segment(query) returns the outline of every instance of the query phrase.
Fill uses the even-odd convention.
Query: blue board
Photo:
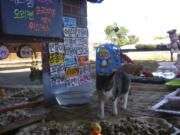
[[[1,18],[0,22],[1,26],[1,32],[0,30],[1,35],[8,35],[27,36],[39,37],[56,38],[61,38],[63,37],[62,26],[62,15],[61,0],[50,0],[46,1],[42,0],[1,0],[0,3],[0,12]]]
[[[112,72],[116,71],[117,68],[121,65],[122,61],[120,53],[121,53],[120,48],[118,45],[110,44],[104,44],[100,46],[96,49],[96,71],[98,74],[105,75],[111,74]]]

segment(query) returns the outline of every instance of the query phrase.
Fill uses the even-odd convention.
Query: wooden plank
[[[20,105],[15,106],[11,107],[7,107],[7,108],[0,109],[0,113],[4,113],[8,111],[12,111],[18,109],[29,108],[33,108],[41,105],[45,103],[44,98],[42,98],[36,101],[31,102]]]
[[[37,122],[43,119],[44,117],[45,119],[45,115],[41,115],[43,116],[32,117],[24,120],[9,124],[6,126],[2,128],[0,128],[0,134],[4,134],[5,133],[19,128],[27,125],[30,124]]]

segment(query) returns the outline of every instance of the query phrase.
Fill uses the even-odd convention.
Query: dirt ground
[[[105,113],[106,117],[105,120],[110,120],[127,117],[139,117],[146,116],[162,118],[166,119],[168,121],[174,125],[178,128],[180,128],[180,117],[174,115],[164,114],[152,111],[150,109],[153,105],[159,102],[166,94],[170,93],[170,92],[164,85],[150,84],[137,83],[133,83],[132,86],[132,95],[129,96],[128,105],[128,106],[127,110],[121,110],[119,106],[119,115],[117,116],[113,116],[112,113],[112,103],[108,103],[105,109]],[[88,105],[81,107],[78,108],[64,109],[57,105],[55,105],[52,107],[50,107],[52,111],[48,116],[49,121],[50,120],[56,120],[61,122],[70,123],[75,122],[73,121],[80,122],[89,122],[101,120],[98,117],[99,110],[96,92],[93,97],[91,102]]]
[[[138,83],[132,83],[132,95],[129,96],[128,102],[128,106],[127,110],[121,110],[119,106],[119,115],[117,116],[112,116],[112,103],[108,103],[105,109],[105,114],[106,120],[110,120],[127,117],[138,117],[147,116],[154,117],[163,118],[167,120],[178,128],[180,129],[180,116],[178,116],[166,114],[155,112],[150,110],[150,108],[164,98],[165,95],[170,93],[172,91],[169,91],[163,84],[157,85],[159,84],[152,84],[146,83],[148,84]],[[64,109],[59,106],[60,105],[55,105],[48,108],[52,111],[48,116],[47,119],[52,120],[56,120],[61,122],[70,123],[75,122],[73,121],[79,122],[83,122],[96,121],[101,120],[98,118],[99,110],[96,93],[94,93],[92,100],[89,104],[78,108]],[[29,74],[29,70],[25,72],[11,73],[0,73],[1,74],[0,81],[0,85],[4,86],[13,87],[20,85],[20,87],[25,86],[25,87],[30,86],[30,87],[35,86],[43,87],[42,86],[42,84],[38,82],[30,82],[29,77],[28,79]],[[92,78],[96,77],[95,76],[95,70],[92,70]],[[155,65],[151,67],[151,71],[155,71],[154,69]],[[94,89],[95,87],[95,83],[93,83],[94,85]]]

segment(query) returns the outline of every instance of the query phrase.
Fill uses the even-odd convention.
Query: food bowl
[[[170,81],[166,83],[165,82],[166,87],[170,90],[177,90],[175,89],[180,88],[180,80],[174,80]]]

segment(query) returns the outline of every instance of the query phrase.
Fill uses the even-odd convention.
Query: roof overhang
[[[93,3],[100,3],[104,0],[86,0]]]

